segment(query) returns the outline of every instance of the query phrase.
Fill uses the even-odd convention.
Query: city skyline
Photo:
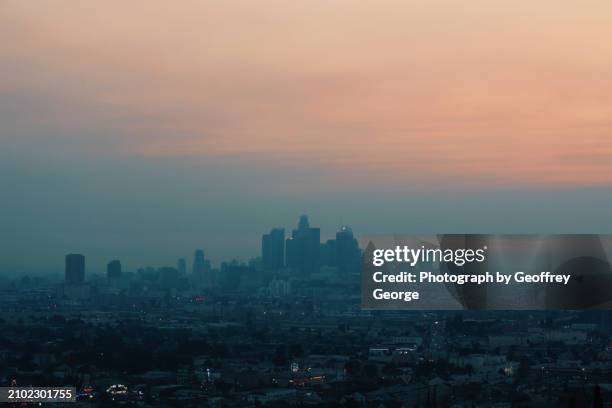
[[[158,270],[170,268],[176,269],[180,274],[197,276],[199,280],[213,269],[219,269],[223,263],[230,264],[234,261],[244,265],[254,261],[260,262],[262,270],[267,271],[281,270],[286,268],[293,269],[298,275],[311,274],[321,266],[338,266],[338,273],[345,274],[350,269],[354,274],[358,269],[359,263],[355,263],[350,259],[353,246],[359,251],[358,241],[354,237],[351,228],[345,225],[340,226],[334,237],[327,239],[321,239],[317,229],[317,235],[312,237],[316,246],[316,254],[309,249],[300,255],[295,251],[305,251],[301,248],[290,249],[286,247],[294,240],[300,240],[300,228],[308,228],[309,222],[307,215],[301,215],[297,230],[292,235],[285,238],[285,229],[276,227],[271,229],[270,233],[263,233],[261,237],[261,247],[259,253],[248,258],[237,256],[222,260],[217,264],[212,264],[206,249],[194,249],[190,255],[176,258],[175,264],[165,264],[161,265],[145,264],[127,270],[120,259],[111,259],[104,266],[107,278],[117,278],[124,272],[133,272],[150,268]],[[88,269],[86,261],[86,254],[78,253],[65,254],[65,282],[82,283],[87,279],[86,273]],[[269,236],[276,236],[276,246],[271,250],[266,248]],[[315,264],[304,269],[299,258],[303,258],[307,263],[316,258]],[[100,265],[94,265],[91,269],[94,275],[100,275]],[[340,251],[344,254],[338,259],[330,253],[322,253]],[[340,242],[338,250],[335,242]],[[192,261],[189,269],[186,264]],[[268,258],[277,258],[270,262]],[[360,253],[354,254],[359,257]]]

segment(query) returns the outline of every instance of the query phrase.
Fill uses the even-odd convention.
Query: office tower
[[[302,275],[308,275],[319,271],[320,261],[320,228],[310,228],[308,217],[302,214],[298,224],[298,228],[292,231],[292,237],[286,241],[287,255],[287,265],[293,269],[298,273]]]
[[[192,269],[192,274],[195,275],[201,274],[203,271],[205,262],[204,251],[202,250],[196,250],[194,254],[194,257]]]
[[[346,275],[358,273],[360,267],[361,257],[361,252],[359,248],[358,242],[354,237],[352,229],[346,226],[342,226],[340,230],[336,233],[335,248],[335,262],[339,272],[344,275]]]
[[[107,264],[107,278],[109,281],[115,279],[120,279],[121,277],[122,272],[122,268],[121,264],[119,260],[113,260]]]
[[[297,241],[292,238],[294,237],[288,237],[285,242],[286,254],[285,261],[286,259],[286,266],[292,269],[297,269],[298,263],[298,254]]]
[[[194,256],[193,266],[192,273],[193,283],[195,287],[199,289],[205,288],[209,288],[213,287],[211,266],[209,261],[205,259],[204,252],[203,250],[196,250]]]
[[[262,235],[262,255],[263,269],[267,271],[279,270],[283,268],[285,263],[285,230],[282,228],[273,228],[269,234]]]
[[[84,255],[78,254],[68,254],[65,258],[65,280],[67,284],[80,284],[84,283],[85,277],[85,259]]]
[[[332,239],[328,239],[325,243],[321,245],[320,253],[321,265],[335,267],[336,265],[336,240]]]
[[[184,258],[180,258],[179,260],[178,258],[177,266],[179,274],[179,275],[184,276],[187,274],[187,264],[185,259]]]

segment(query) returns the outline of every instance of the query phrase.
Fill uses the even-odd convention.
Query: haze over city
[[[612,142],[609,135],[612,115],[612,49],[608,2],[593,1],[570,4],[547,1],[529,3],[473,1],[469,3],[384,1],[370,4],[340,1],[288,3],[283,1],[182,2],[180,6],[148,1],[84,3],[61,1],[4,1],[0,7],[0,181],[3,210],[0,214],[0,271],[61,271],[65,253],[85,253],[92,271],[102,270],[109,259],[120,258],[129,270],[147,264],[174,264],[177,257],[189,257],[195,248],[204,248],[214,262],[258,255],[261,234],[276,226],[294,228],[298,215],[306,213],[328,238],[343,224],[352,226],[356,234],[399,232],[612,232],[609,204],[612,198]]]
[[[79,408],[339,408],[603,408],[612,406],[612,1],[495,0],[229,0],[133,1],[0,0],[0,401],[16,406],[59,404]]]

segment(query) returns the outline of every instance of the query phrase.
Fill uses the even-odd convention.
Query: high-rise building
[[[336,240],[332,239],[328,239],[324,244],[321,244],[320,251],[321,266],[329,266],[336,267]]]
[[[361,261],[361,251],[358,242],[354,237],[352,229],[346,226],[342,226],[340,230],[336,233],[335,248],[335,261],[339,272],[346,275],[351,274],[358,273]]]
[[[282,269],[285,264],[285,230],[282,228],[273,228],[269,234],[262,235],[262,257],[263,269],[269,271]]]
[[[196,288],[200,289],[204,289],[211,288],[213,285],[212,273],[210,261],[206,260],[204,255],[204,251],[200,249],[195,251],[193,265],[192,273],[193,283]]]
[[[80,254],[68,254],[65,258],[65,280],[67,284],[80,284],[84,283],[85,277],[85,259],[84,255]]]
[[[299,258],[297,241],[292,238],[294,237],[288,237],[285,242],[286,254],[286,266],[292,269],[296,270],[299,263]]]
[[[205,265],[205,260],[204,251],[200,249],[195,251],[192,269],[192,274],[194,275],[198,275],[203,273]]]
[[[122,268],[121,264],[119,260],[113,260],[107,264],[107,278],[109,281],[112,280],[120,279],[121,277],[122,272]]]
[[[185,259],[184,258],[180,258],[177,262],[177,266],[179,274],[179,275],[184,276],[187,274],[187,263]]]
[[[299,221],[298,228],[292,231],[292,237],[286,241],[287,259],[287,266],[292,268],[298,273],[302,275],[308,275],[319,271],[320,263],[320,228],[310,228],[308,217],[302,214]]]

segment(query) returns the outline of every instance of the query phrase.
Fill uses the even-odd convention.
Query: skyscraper
[[[88,299],[91,295],[90,286],[85,283],[85,257],[81,254],[68,254],[65,258],[65,284],[63,288],[63,294],[68,298],[78,300]]]
[[[187,264],[185,259],[184,258],[180,258],[179,260],[178,258],[177,266],[179,274],[179,275],[184,276],[186,275],[187,271]]]
[[[286,254],[286,266],[292,269],[296,270],[298,267],[299,261],[298,246],[298,242],[291,237],[288,237],[285,242]]]
[[[352,229],[346,226],[342,226],[340,230],[336,234],[335,252],[336,250],[335,260],[338,270],[341,274],[346,275],[357,273],[359,271],[361,259],[361,252],[358,243],[353,234]]]
[[[204,269],[205,262],[204,251],[200,249],[195,251],[192,269],[192,274],[196,275],[202,273]]]
[[[206,288],[210,288],[213,286],[212,277],[212,273],[211,268],[210,261],[206,260],[204,255],[204,251],[200,249],[195,251],[194,256],[193,266],[192,273],[193,283],[195,287],[199,289]]]
[[[65,280],[67,284],[80,284],[84,283],[85,277],[85,259],[84,255],[80,254],[68,254],[65,258]]]
[[[264,270],[269,271],[283,269],[285,262],[285,230],[282,228],[273,228],[269,234],[262,235],[262,261]]]
[[[328,239],[324,244],[322,243],[320,247],[320,253],[321,265],[335,267],[336,265],[336,239]]]
[[[115,279],[120,279],[121,277],[122,272],[122,268],[121,264],[119,260],[113,260],[107,264],[107,278],[109,281]]]
[[[298,273],[302,275],[308,275],[319,271],[320,261],[320,228],[310,228],[308,217],[302,214],[299,221],[298,228],[292,231],[292,237],[286,241],[287,255],[287,266],[291,267]]]

